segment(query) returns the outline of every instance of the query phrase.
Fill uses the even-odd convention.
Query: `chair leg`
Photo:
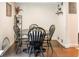
[[[18,52],[18,47],[16,45],[16,55]]]
[[[33,47],[29,47],[29,58],[31,55],[31,48]]]
[[[44,56],[42,48],[40,48],[42,56],[43,58]]]
[[[53,53],[53,48],[51,42],[49,43],[52,51],[52,55]]]
[[[34,54],[34,56],[36,56],[35,53],[35,49],[34,46],[32,51]]]
[[[29,53],[29,48],[30,48],[27,43],[27,53]]]
[[[18,44],[16,42],[16,53],[17,55],[20,49]]]
[[[48,46],[47,53],[47,57],[49,53],[48,54],[49,50],[49,46],[50,48],[48,41],[47,42],[47,48]]]

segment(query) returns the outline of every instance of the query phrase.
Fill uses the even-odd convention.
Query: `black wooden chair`
[[[28,39],[23,42],[26,42],[27,48],[23,49],[23,51],[28,53],[29,49],[29,47],[28,36],[26,35],[28,37],[22,39]],[[33,28],[38,27],[38,25],[36,24],[32,24],[29,26],[29,30]]]
[[[55,31],[55,25],[51,25],[49,29],[49,33],[46,35],[46,39],[48,40],[44,40],[44,43],[48,45],[44,47],[48,47],[48,51],[50,47],[52,51],[52,55],[53,53],[53,48],[51,43],[52,39],[51,41],[53,35]]]
[[[44,29],[40,27],[35,27],[31,29],[30,29],[28,33],[29,45],[29,56],[31,56],[31,53],[34,53],[35,56],[37,56],[37,52],[39,52],[43,55],[41,56],[44,56],[43,51],[43,45],[42,47],[43,43],[46,33]]]

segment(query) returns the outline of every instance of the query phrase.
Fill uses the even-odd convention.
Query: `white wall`
[[[58,40],[63,46],[68,47],[77,47],[78,45],[78,22],[77,24],[78,21],[77,14],[69,14],[68,10],[69,12],[69,7],[68,9],[69,5],[68,7],[68,2],[66,2],[62,4],[64,5],[62,6],[63,10],[63,15],[60,15],[56,18],[60,19],[58,21],[58,28],[57,26],[58,30],[58,35],[60,39]],[[62,41],[63,39],[63,43]]]
[[[63,5],[61,5],[62,10],[63,14],[57,15],[57,20],[58,18],[57,22],[58,26],[57,27],[58,30],[57,31],[58,36],[56,36],[60,38],[58,40],[57,38],[58,42],[60,42],[63,46],[67,45],[67,23],[66,25],[67,21],[67,11],[68,7],[67,6],[67,2],[64,2]],[[60,3],[56,3],[59,4],[60,6]],[[57,6],[56,5],[56,7],[57,7]],[[56,10],[57,10],[57,9],[56,8]]]
[[[12,45],[14,41],[14,33],[13,29],[14,19],[14,3],[10,3],[12,6],[12,16],[10,17],[6,16],[6,3],[5,2],[1,2],[0,5],[0,49],[2,49],[2,42],[5,37],[8,37],[10,41],[10,45]]]
[[[54,3],[18,3],[17,6],[19,5],[21,9],[23,9],[22,15],[23,17],[22,22],[23,20],[23,29],[28,29],[29,27],[29,25],[34,24],[38,24],[38,26],[42,27],[47,30],[49,29],[50,25],[55,24],[53,25],[57,26],[57,25],[57,21],[56,23],[57,19],[56,15],[57,17],[56,13],[56,4]],[[54,32],[54,37],[57,37],[57,27],[56,27],[55,34]]]

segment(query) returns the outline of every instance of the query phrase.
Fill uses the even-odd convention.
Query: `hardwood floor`
[[[53,55],[50,48],[49,51],[47,49],[46,47],[46,52],[44,53],[46,57],[77,57],[78,56],[78,52],[79,52],[76,48],[65,48],[59,43],[55,40],[53,40],[51,41],[53,49]],[[15,55],[13,55],[14,58],[15,56],[16,55],[15,52],[14,46],[13,44],[12,48],[9,49],[4,56],[8,57],[6,56],[11,57],[11,56],[10,56],[13,52]],[[25,55],[24,56],[23,54],[24,54],[25,53],[21,54],[20,55],[21,58],[22,56],[23,55],[24,58],[25,57],[29,57]],[[17,57],[19,57],[19,56],[18,54]]]
[[[48,56],[51,57],[77,57],[78,56],[78,52],[79,52],[76,48],[65,48],[59,43],[55,40],[54,40],[50,43],[52,43],[53,49],[54,50],[52,55],[51,50],[51,48],[48,52]]]

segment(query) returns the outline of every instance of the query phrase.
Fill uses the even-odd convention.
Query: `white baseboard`
[[[69,48],[69,45],[68,44],[64,44],[60,41],[57,39],[58,42],[65,48]]]
[[[78,44],[74,44],[68,43],[70,44],[64,44],[58,40],[57,40],[62,46],[66,48],[75,47],[75,48],[78,47]]]

